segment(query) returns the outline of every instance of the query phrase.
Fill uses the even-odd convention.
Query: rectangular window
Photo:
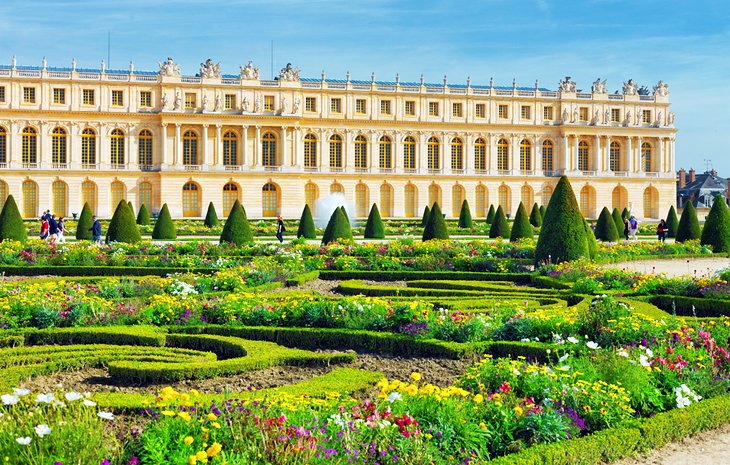
[[[197,108],[196,101],[196,94],[194,93],[186,93],[185,96],[185,108],[188,109],[193,109]]]
[[[452,106],[452,116],[460,118],[463,117],[463,104],[461,103],[453,103]]]
[[[274,111],[274,96],[264,96],[264,110],[267,111]]]
[[[439,103],[437,102],[429,102],[428,106],[429,110],[429,116],[439,116]]]
[[[331,103],[330,107],[330,111],[333,113],[341,113],[342,111],[341,98],[332,98],[330,102]]]
[[[620,122],[620,109],[616,108],[612,108],[614,109],[611,109],[611,122],[617,123]]]
[[[94,105],[95,103],[95,93],[93,89],[83,89],[82,92],[82,104],[85,105]]]
[[[551,106],[547,106],[543,108],[543,119],[548,121],[553,120],[553,107]]]
[[[365,114],[366,112],[366,103],[365,99],[356,99],[355,112],[358,114]]]
[[[476,104],[475,110],[475,114],[476,118],[485,118],[486,116],[486,105],[482,103],[478,104]]]
[[[5,86],[0,86],[0,103],[4,103],[5,101]]]
[[[381,100],[380,105],[380,110],[381,114],[386,115],[390,115],[391,113],[391,101],[389,100]]]
[[[531,118],[531,107],[526,105],[522,105],[524,106],[521,106],[521,119],[526,120],[532,119]]]
[[[224,101],[224,109],[227,110],[235,110],[236,108],[236,95],[234,94],[225,94]]]
[[[140,107],[143,108],[151,108],[152,106],[152,95],[151,91],[141,91],[140,94]]]
[[[588,121],[588,113],[589,109],[586,107],[580,107],[579,112],[579,119],[581,122],[585,122]]]
[[[306,97],[305,100],[305,111],[310,112],[316,112],[317,110],[316,98],[314,97]]]
[[[118,107],[123,106],[124,102],[123,101],[123,91],[121,90],[112,90],[112,106],[114,106]]]
[[[509,118],[509,109],[508,105],[504,104],[500,104],[499,106],[498,104],[498,117],[501,119],[505,119]]]
[[[23,90],[23,102],[26,103],[34,103],[36,102],[35,95],[35,88],[33,87],[24,87]]]
[[[642,123],[649,124],[652,122],[651,119],[651,110],[642,110]]]
[[[53,91],[53,103],[56,104],[65,104],[65,89],[61,88],[54,88]]]
[[[404,112],[406,116],[415,116],[415,101],[406,101],[405,103]]]

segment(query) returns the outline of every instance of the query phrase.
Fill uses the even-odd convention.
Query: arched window
[[[393,217],[393,187],[389,184],[385,183],[380,186],[380,211],[381,217]]]
[[[125,157],[124,153],[125,147],[125,143],[124,132],[119,129],[115,129],[111,132],[110,141],[110,163],[113,165],[125,165]]]
[[[521,187],[521,201],[523,205],[528,212],[530,211],[533,203],[534,202],[533,197],[533,189],[528,185],[526,184]]]
[[[498,193],[498,205],[502,207],[505,214],[511,214],[511,191],[509,186],[503,184],[499,186]]]
[[[223,216],[229,216],[233,206],[236,200],[241,201],[239,187],[235,183],[229,182],[223,186]]]
[[[184,184],[182,193],[183,199],[183,217],[199,217],[201,209],[201,192],[199,186],[194,182],[191,181]]]
[[[612,196],[612,208],[618,209],[620,213],[626,208],[628,208],[628,192],[626,188],[622,186],[618,186],[613,189]]]
[[[65,165],[67,162],[67,134],[65,130],[59,127],[55,127],[52,132],[52,143],[51,152],[53,165],[58,165],[60,164]]]
[[[68,185],[63,181],[57,180],[52,183],[52,212],[59,217],[63,217],[67,216]]]
[[[145,129],[140,132],[138,138],[138,164],[142,166],[151,166],[153,163],[153,137],[151,131]],[[150,204],[146,204],[149,210]]]
[[[611,171],[622,171],[621,154],[621,145],[617,142],[611,142],[609,152],[609,166]]]
[[[368,214],[369,196],[368,187],[363,183],[358,183],[355,188],[355,199],[356,215],[359,217],[366,217]]]
[[[82,183],[82,194],[81,196],[82,204],[88,204],[90,208],[93,215],[97,215],[97,186],[93,181],[87,180]]]
[[[336,182],[335,182],[331,184],[330,189],[330,194],[339,193],[345,194],[344,193],[344,188],[340,183]]]
[[[38,206],[38,185],[33,181],[27,180],[22,183],[23,205],[23,216],[26,218],[33,218],[37,216]]]
[[[585,141],[580,141],[578,145],[578,171],[590,171],[589,158],[589,144]]]
[[[641,163],[642,169],[646,172],[650,172],[654,171],[653,167],[652,152],[652,146],[648,143],[644,142],[641,146],[641,155],[642,165]]]
[[[238,166],[238,141],[236,133],[232,131],[227,131],[223,136],[223,162],[224,166]]]
[[[0,126],[0,163],[7,163],[7,133],[4,127]],[[4,202],[4,199],[0,199],[0,202]]]
[[[365,169],[368,167],[367,162],[367,142],[365,137],[359,134],[355,139],[355,169]]]
[[[183,165],[198,165],[198,136],[194,131],[190,130],[183,133]]]
[[[482,218],[486,216],[486,210],[488,202],[488,192],[486,186],[480,184],[476,186],[475,195],[476,193],[476,208],[475,213],[476,217]]]
[[[317,168],[317,140],[314,134],[309,133],[305,135],[304,140],[304,168]]]
[[[311,182],[310,182],[305,185],[305,202],[309,207],[313,215],[316,215],[316,208],[317,200],[319,196],[319,190],[317,185]]]
[[[550,140],[545,140],[542,145],[542,167],[543,171],[549,172],[554,171],[553,157],[554,153],[554,143]]]
[[[509,156],[509,142],[503,138],[498,140],[497,147],[497,169],[500,171],[505,171],[510,169]]]
[[[461,172],[464,168],[463,155],[463,141],[459,138],[454,138],[451,142],[451,169],[457,172]]]
[[[111,183],[110,208],[113,213],[120,202],[126,198],[126,187],[124,183],[120,181],[115,181]]]
[[[465,190],[463,186],[457,184],[452,187],[452,217],[459,218],[462,204],[465,198]]]
[[[432,183],[428,189],[428,200],[429,208],[432,208],[434,203],[437,203],[441,208],[441,189],[439,185]]]
[[[543,188],[542,193],[542,203],[546,208],[549,204],[550,200],[553,193],[553,187],[549,185],[545,185]]]
[[[390,138],[386,136],[382,136],[379,141],[379,168],[382,169],[388,170],[393,168],[392,155],[392,143]]]
[[[595,217],[595,190],[590,186],[586,185],[581,189],[580,194],[580,207],[582,215],[587,218],[591,218]]]
[[[266,183],[262,189],[262,216],[267,217],[277,216],[279,209],[278,195],[277,186],[272,183]]]
[[[404,150],[403,154],[404,168],[406,170],[416,170],[416,153],[415,155],[416,145],[415,138],[409,136],[404,139],[403,150]]]
[[[37,164],[37,133],[35,129],[31,127],[25,127],[22,132],[21,160],[23,164]]]
[[[7,183],[1,180],[0,181],[0,211],[3,208],[8,195],[8,187]]]
[[[152,184],[148,182],[141,182],[138,187],[138,202],[139,206],[145,205],[149,213],[152,209]]]
[[[659,194],[657,189],[652,186],[650,186],[645,189],[643,197],[644,205],[644,217],[654,219],[659,218],[659,214],[658,210],[659,206]]]
[[[418,205],[418,199],[417,190],[416,186],[411,183],[407,183],[404,189],[404,212],[405,216],[410,218],[415,217],[417,211]]]
[[[520,144],[520,170],[525,171],[532,171],[532,156],[531,143],[527,139],[523,139]]]
[[[81,138],[81,159],[82,165],[96,165],[96,134],[94,130],[89,128],[87,128],[82,131]]]
[[[338,135],[332,135],[329,140],[329,164],[330,168],[340,169],[343,167],[342,158],[342,138]]]
[[[482,171],[486,171],[487,167],[486,160],[486,143],[484,139],[478,137],[474,144],[474,167],[477,172]]]
[[[427,161],[429,170],[439,170],[441,165],[440,164],[440,142],[434,135],[428,139],[427,144]]]

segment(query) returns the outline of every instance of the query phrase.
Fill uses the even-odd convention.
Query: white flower
[[[31,391],[27,389],[19,388],[15,388],[13,392],[14,395],[21,397],[28,395],[32,392]]]
[[[78,400],[83,399],[83,396],[81,394],[74,391],[73,391],[66,393],[64,397],[67,401],[72,402]]]
[[[519,341],[522,342],[531,342],[530,338],[523,338]]]
[[[600,347],[596,342],[592,341],[585,342],[587,347],[593,350],[596,350],[600,348]]]
[[[31,438],[29,437],[18,437],[17,439],[16,437],[16,442],[22,445],[29,445],[31,441]]]
[[[55,398],[53,394],[49,393],[50,394],[38,394],[36,397],[36,402],[41,403],[51,403]]]
[[[568,341],[574,344],[578,344],[578,339],[572,336],[571,336],[567,338]]]
[[[86,399],[84,399],[83,403],[85,406],[92,407],[97,405],[96,402]]]
[[[572,367],[569,365],[563,365],[558,368],[562,371],[570,371]]]
[[[627,357],[630,355],[625,350],[621,350],[617,352],[617,355],[623,357]]]
[[[46,424],[40,424],[35,427],[35,431],[36,433],[39,437],[43,437],[51,433],[51,428]]]
[[[561,363],[565,361],[571,355],[568,353],[566,353],[558,359],[558,362]]]
[[[107,420],[113,420],[114,418],[114,414],[110,412],[105,411],[101,411],[96,414],[101,418]]]
[[[646,351],[647,356],[649,357],[653,357],[653,351],[651,351],[651,350],[647,348]]]
[[[643,366],[645,367],[649,367],[650,365],[650,363],[648,359],[645,355],[641,354],[639,359],[639,363]]]
[[[401,394],[396,391],[394,391],[388,395],[387,400],[391,403],[393,403],[397,400],[402,400],[402,398]]]
[[[13,405],[18,404],[19,400],[18,396],[9,394],[2,394],[4,395],[0,396],[0,400],[2,400],[3,405]]]

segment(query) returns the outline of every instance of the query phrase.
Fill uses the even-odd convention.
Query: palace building
[[[300,78],[298,69],[288,64],[275,80],[263,80],[250,62],[235,75],[225,75],[211,59],[201,64],[196,75],[184,75],[170,57],[154,72],[109,69],[59,68],[16,65],[14,57],[11,65],[0,66],[0,203],[12,193],[24,217],[37,217],[45,208],[64,216],[79,212],[86,201],[98,216],[108,217],[122,198],[157,212],[165,202],[174,217],[202,217],[210,201],[226,216],[236,198],[241,201],[250,217],[298,217],[305,203],[316,209],[316,199],[340,192],[355,206],[356,216],[365,217],[376,202],[383,217],[419,217],[424,207],[438,201],[446,216],[458,216],[463,199],[467,199],[476,217],[484,217],[490,204],[501,204],[507,213],[514,213],[521,200],[529,210],[533,202],[546,205],[560,175],[568,174],[585,217],[595,218],[603,206],[631,209],[639,218],[660,218],[675,201],[675,131],[667,84],[661,81],[651,89],[624,81],[621,93],[607,93],[606,81],[596,80],[589,91],[580,91],[569,77],[559,82],[556,90],[528,87],[462,84],[413,82],[366,80],[315,78]]]

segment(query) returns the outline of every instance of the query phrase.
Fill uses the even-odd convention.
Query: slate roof
[[[697,208],[710,208],[714,197],[718,195],[727,196],[728,179],[717,176],[716,171],[710,171],[700,174],[696,174],[693,182],[688,182],[685,186],[681,188],[677,185],[677,199],[679,204],[684,205],[690,198],[694,198],[693,203]],[[690,176],[687,175],[687,181]]]

